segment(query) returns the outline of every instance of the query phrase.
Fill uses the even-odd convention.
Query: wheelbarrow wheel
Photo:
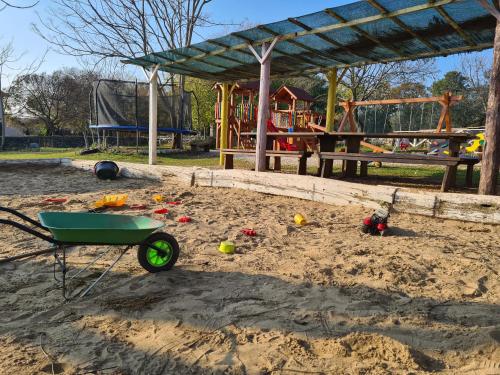
[[[174,237],[166,233],[160,232],[153,234],[149,237],[139,246],[138,253],[138,260],[141,266],[149,272],[154,273],[170,270],[177,261],[180,252],[178,244]]]

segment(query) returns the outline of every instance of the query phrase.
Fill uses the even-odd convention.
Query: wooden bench
[[[323,152],[319,154],[320,160],[334,160],[357,161],[361,161],[360,174],[361,178],[367,176],[369,162],[383,162],[394,163],[411,164],[442,165],[447,167],[443,178],[441,189],[444,192],[448,190],[451,184],[451,173],[452,168],[457,166],[462,163],[462,159],[458,157],[442,156],[436,156],[408,154],[393,154],[371,153],[356,153],[334,152]],[[326,163],[322,162],[321,177],[330,177],[332,171],[325,167]],[[473,163],[470,172],[470,183],[472,183],[472,175]],[[464,160],[464,164],[468,162]]]
[[[466,173],[466,187],[471,188],[473,187],[473,175],[474,165],[478,164],[480,160],[477,158],[465,157],[461,157],[460,160],[459,164],[462,164],[467,166]]]
[[[281,157],[293,157],[298,159],[297,174],[301,175],[305,175],[307,171],[307,158],[313,154],[311,152],[303,151],[288,151],[266,150],[266,168],[269,169],[270,157],[274,157],[274,170],[276,171],[281,170]],[[255,155],[255,150],[231,149],[222,149],[221,151],[225,156],[224,169],[233,169],[234,165],[234,155]]]

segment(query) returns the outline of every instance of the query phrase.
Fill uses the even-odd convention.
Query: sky
[[[321,10],[327,8],[347,4],[353,0],[343,0],[337,1],[325,0],[213,0],[207,8],[208,15],[216,22],[228,24],[239,24],[243,23],[252,25],[268,23]],[[17,53],[22,55],[21,59],[15,64],[14,68],[26,66],[33,61],[41,58],[46,50],[50,49],[50,45],[37,35],[32,29],[32,23],[38,23],[38,16],[43,17],[53,1],[49,0],[40,0],[36,7],[27,10],[9,9],[0,12],[0,46],[5,44],[12,40]],[[65,67],[78,67],[79,63],[74,57],[62,55],[53,50],[49,50],[39,72],[50,72]],[[204,28],[199,31],[201,35],[194,38],[195,43],[203,40],[220,36],[232,31],[231,26]],[[460,63],[460,55],[455,55],[437,59],[437,65],[441,75],[451,70],[459,69]],[[17,70],[6,69],[6,84],[15,76]],[[492,61],[492,49],[477,53],[486,57],[488,61]],[[31,3],[31,0],[17,0],[17,4]]]

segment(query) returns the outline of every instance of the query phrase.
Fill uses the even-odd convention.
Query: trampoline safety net
[[[149,119],[149,84],[126,81],[101,80],[94,82],[91,103],[91,120],[92,126],[98,125],[108,125],[129,127],[148,127]],[[173,132],[177,131],[190,130],[192,125],[191,106],[191,97],[190,93],[185,92],[181,101],[180,95],[174,95],[158,90],[158,129],[172,129]]]

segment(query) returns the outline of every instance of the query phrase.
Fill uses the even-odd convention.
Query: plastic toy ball
[[[305,225],[307,222],[303,215],[298,213],[294,215],[294,220],[297,225]]]

